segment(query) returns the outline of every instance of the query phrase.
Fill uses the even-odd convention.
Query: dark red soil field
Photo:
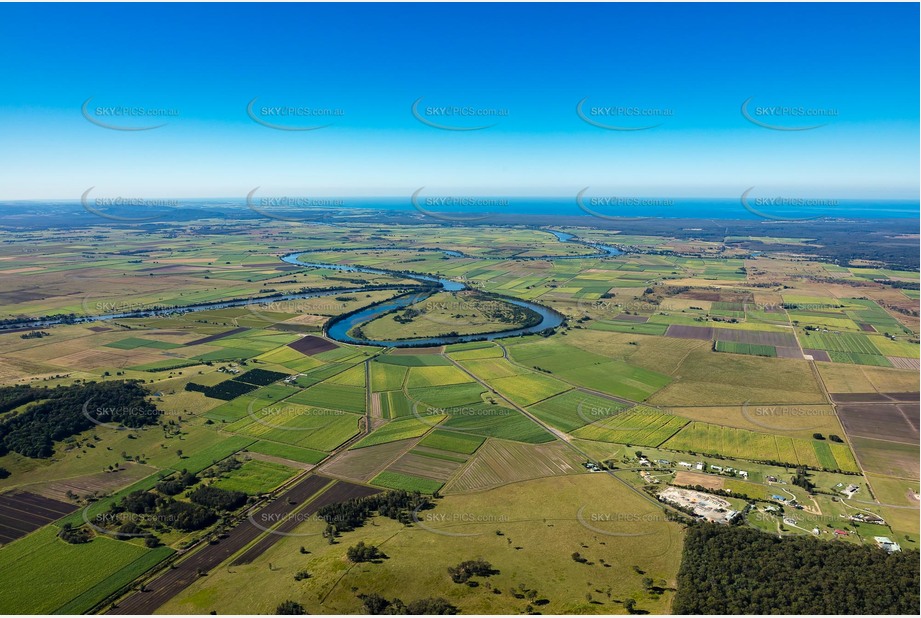
[[[792,347],[776,346],[777,357],[779,358],[798,359],[803,360],[803,354],[798,347]]]
[[[810,349],[804,349],[804,353],[811,356],[816,361],[831,362],[831,359],[827,351],[822,350]]]
[[[751,344],[776,346],[787,347],[798,347],[796,339],[794,335],[790,333],[785,333],[754,331],[714,328],[714,336],[718,339],[724,341],[730,341]]]
[[[713,328],[709,327],[702,327],[682,325],[669,325],[665,335],[669,337],[703,340],[711,340],[713,337]]]
[[[837,405],[838,414],[844,428],[848,435],[919,445],[919,405],[915,403],[848,403]]]
[[[77,506],[29,493],[9,493],[0,495],[0,544],[4,544],[21,537],[76,510]]]
[[[289,347],[307,356],[312,356],[327,351],[335,349],[339,346],[323,338],[310,335],[308,335],[287,345]]]

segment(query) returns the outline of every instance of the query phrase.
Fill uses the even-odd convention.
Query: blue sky
[[[158,197],[242,197],[256,185],[265,193],[404,196],[421,187],[463,194],[566,196],[587,186],[641,196],[735,197],[750,186],[791,194],[848,198],[917,198],[919,178],[918,6],[913,4],[427,5],[16,5],[0,4],[0,55],[4,60],[4,96],[0,104],[0,199],[76,199],[91,185],[101,194]],[[261,115],[262,106],[341,110],[339,116],[284,118]],[[175,110],[170,118],[104,116],[96,109],[124,106]],[[475,118],[443,117],[425,113],[428,107],[462,107],[506,114]],[[284,131],[262,126],[246,115],[246,105],[258,96],[254,112],[261,119],[292,127],[331,124],[316,131]],[[781,106],[836,113],[821,118],[757,113]],[[410,106],[421,97],[420,115],[434,123],[460,128],[494,124],[473,132],[441,130],[415,119]],[[119,127],[166,126],[148,131],[116,131],[86,120],[80,108],[91,96],[90,117]],[[646,115],[592,115],[592,108],[640,108]],[[575,110],[585,97],[583,113],[605,125],[646,130],[605,130],[582,121]],[[753,96],[747,111],[772,129],[745,120],[740,106]],[[803,131],[775,130],[825,124]]]

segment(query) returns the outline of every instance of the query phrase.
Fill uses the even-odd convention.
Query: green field
[[[829,356],[833,362],[882,367],[892,367],[891,363],[886,357],[876,354],[866,354],[854,352],[828,351]]]
[[[757,461],[772,461],[795,466],[802,465],[815,467],[824,466],[823,462],[830,464],[833,457],[836,463],[827,469],[839,469],[846,472],[857,472],[853,458],[845,456],[841,449],[832,449],[829,444],[824,441],[785,437],[699,422],[692,422],[661,446],[666,449],[729,457]]]
[[[376,357],[375,362],[406,367],[445,366],[452,364],[449,360],[440,355],[430,354],[417,355],[389,354]]]
[[[0,590],[0,614],[53,613],[60,609],[67,609],[69,614],[82,612],[133,580],[138,574],[162,560],[173,552],[169,549],[148,550],[141,546],[100,535],[88,543],[72,545],[57,538],[58,527],[48,526],[0,549],[0,573],[4,579]]]
[[[431,494],[438,490],[442,487],[443,483],[433,480],[405,474],[387,471],[383,471],[371,480],[371,484],[392,489],[411,491],[418,491],[425,494]]]
[[[518,614],[530,602],[507,592],[522,586],[536,592],[535,600],[548,599],[538,606],[543,614],[622,614],[622,599],[634,599],[638,608],[651,614],[667,614],[674,591],[651,595],[643,590],[643,577],[673,585],[681,560],[682,525],[663,521],[661,509],[604,474],[579,474],[514,483],[488,491],[437,498],[434,509],[418,513],[419,522],[408,526],[382,516],[352,532],[346,533],[332,546],[320,534],[323,524],[311,520],[296,531],[313,536],[283,538],[252,565],[216,570],[199,579],[159,611],[164,613],[205,614],[213,610],[222,615],[249,612],[272,614],[281,597],[301,601],[310,614],[360,614],[363,610],[357,594],[375,593],[408,601],[435,596],[444,597],[466,615]],[[499,573],[481,580],[477,588],[452,583],[446,568],[477,557],[488,560]],[[360,541],[377,546],[389,556],[379,564],[351,566],[345,561],[344,550]],[[609,514],[628,513],[637,521],[592,522]],[[313,576],[299,585],[292,580],[295,572],[306,568]],[[581,564],[570,558],[578,550],[595,564]],[[603,531],[595,534],[579,521],[578,514],[583,504],[582,520]],[[300,545],[310,552],[306,555],[299,552]],[[613,598],[605,595],[610,585]]]
[[[592,321],[587,324],[586,328],[593,330],[624,333],[630,333],[646,335],[664,335],[668,327],[666,324],[652,323],[632,323],[628,321],[624,321],[606,320],[607,321]]]
[[[388,391],[379,393],[379,397],[381,405],[382,415],[383,419],[395,419],[411,415],[414,403],[408,399],[406,395],[401,391]]]
[[[435,449],[447,451],[469,455],[475,452],[484,441],[485,437],[454,431],[448,431],[440,429],[436,429],[420,441],[418,445]]]
[[[634,445],[657,447],[670,438],[688,424],[688,419],[662,412],[647,406],[639,405],[628,410],[586,426],[574,432],[575,436],[584,439]]]
[[[774,346],[766,345],[753,344],[738,342],[717,340],[714,345],[715,351],[739,354],[744,354],[756,356],[775,357],[778,355]]]
[[[453,366],[442,366],[412,367],[409,372],[409,376],[406,383],[407,388],[413,389],[437,386],[441,387],[456,384],[473,382],[472,378],[459,369]]]
[[[277,487],[295,474],[296,470],[280,464],[256,460],[246,461],[240,468],[228,473],[214,483],[216,487],[230,491],[239,491],[252,495],[266,493]]]
[[[325,382],[295,394],[287,400],[287,403],[294,403],[318,407],[333,410],[342,410],[355,413],[365,413],[365,389],[349,386]]]
[[[492,387],[518,405],[527,406],[573,388],[558,380],[534,373],[495,379],[487,381]]]
[[[290,445],[264,441],[259,441],[247,447],[248,451],[269,455],[307,464],[317,464],[327,457],[327,453]]]
[[[409,390],[410,399],[434,408],[444,409],[462,406],[470,404],[478,404],[482,402],[482,394],[486,391],[478,382],[469,382],[461,384],[453,384],[445,386],[433,386]]]
[[[387,391],[400,389],[409,369],[405,366],[383,363],[375,361],[370,363],[371,379],[371,386],[374,391]]]
[[[401,440],[418,437],[423,435],[447,417],[443,415],[434,415],[423,418],[412,417],[392,421],[377,429],[350,448],[355,449]]]
[[[543,421],[556,428],[566,432],[570,432],[600,419],[614,415],[626,409],[627,405],[619,402],[576,390],[571,390],[543,401],[528,408],[530,412]]]
[[[806,335],[800,338],[804,348],[817,349],[838,352],[846,352],[870,355],[879,355],[880,351],[874,346],[869,336],[860,334],[850,333],[819,333],[806,331]]]
[[[196,473],[250,446],[255,440],[247,437],[237,436],[227,436],[220,442],[210,447],[195,451],[190,455],[184,453],[182,458],[173,466],[177,469],[183,469]]]
[[[332,451],[357,433],[360,416],[346,412],[294,405],[286,402],[284,406],[277,409],[271,406],[226,427],[230,431],[262,440],[282,443],[318,451]]]
[[[537,444],[553,440],[553,436],[537,424],[517,411],[507,408],[497,408],[485,405],[481,408],[472,408],[464,414],[450,416],[443,427],[480,436],[502,438],[512,440]]]

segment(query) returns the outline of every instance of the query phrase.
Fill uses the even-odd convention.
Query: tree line
[[[676,614],[903,614],[914,614],[919,608],[919,555],[917,549],[890,554],[880,549],[802,536],[779,538],[750,528],[697,523],[689,527],[678,577],[678,588],[673,607]]]

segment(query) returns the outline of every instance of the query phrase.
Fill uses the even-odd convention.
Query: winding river
[[[399,296],[346,315],[335,317],[328,322],[325,331],[328,338],[345,343],[386,347],[421,347],[497,339],[537,333],[560,326],[565,317],[552,309],[536,303],[504,296],[496,296],[501,301],[531,310],[540,316],[541,320],[537,324],[521,328],[501,330],[488,333],[393,340],[379,340],[356,337],[349,333],[355,329],[369,323],[385,314],[416,304],[438,292],[455,292],[470,289],[466,284],[449,279],[425,275],[354,266],[301,261],[306,252],[287,255],[282,258],[284,262],[301,266],[371,274],[395,276],[415,280],[428,285],[428,289]],[[561,242],[581,244],[599,250],[593,254],[558,256],[540,256],[525,258],[529,260],[554,259],[584,259],[616,256],[623,252],[611,246],[579,241],[575,235],[563,232],[547,230]],[[454,257],[469,257],[456,251],[444,250],[445,254]]]
[[[339,251],[333,249],[294,253],[281,257],[282,261],[297,266],[347,272],[392,276],[416,281],[424,285],[417,291],[409,292],[345,315],[335,317],[327,323],[325,333],[331,339],[345,343],[386,347],[419,347],[495,339],[537,333],[560,326],[565,316],[549,308],[533,302],[492,294],[497,300],[531,310],[540,316],[541,320],[532,326],[477,334],[394,340],[387,341],[357,338],[349,334],[352,330],[395,310],[399,310],[421,301],[438,292],[455,292],[471,289],[464,283],[436,276],[368,267],[309,261],[301,259],[311,253]],[[153,307],[148,310],[111,313],[93,316],[50,318],[18,322],[0,330],[25,330],[65,324],[84,323],[119,319],[181,315],[186,313],[336,295],[365,292],[377,289],[388,289],[388,286],[367,286],[290,294],[259,298],[249,298],[188,305],[181,307]],[[586,259],[616,256],[623,253],[615,247],[578,240],[575,235],[548,229],[560,242],[580,244],[598,250],[591,254],[555,256],[551,255],[522,258],[528,260],[571,259]],[[441,252],[451,257],[471,257],[455,250],[427,249]],[[398,247],[388,248],[394,250],[406,250]]]

